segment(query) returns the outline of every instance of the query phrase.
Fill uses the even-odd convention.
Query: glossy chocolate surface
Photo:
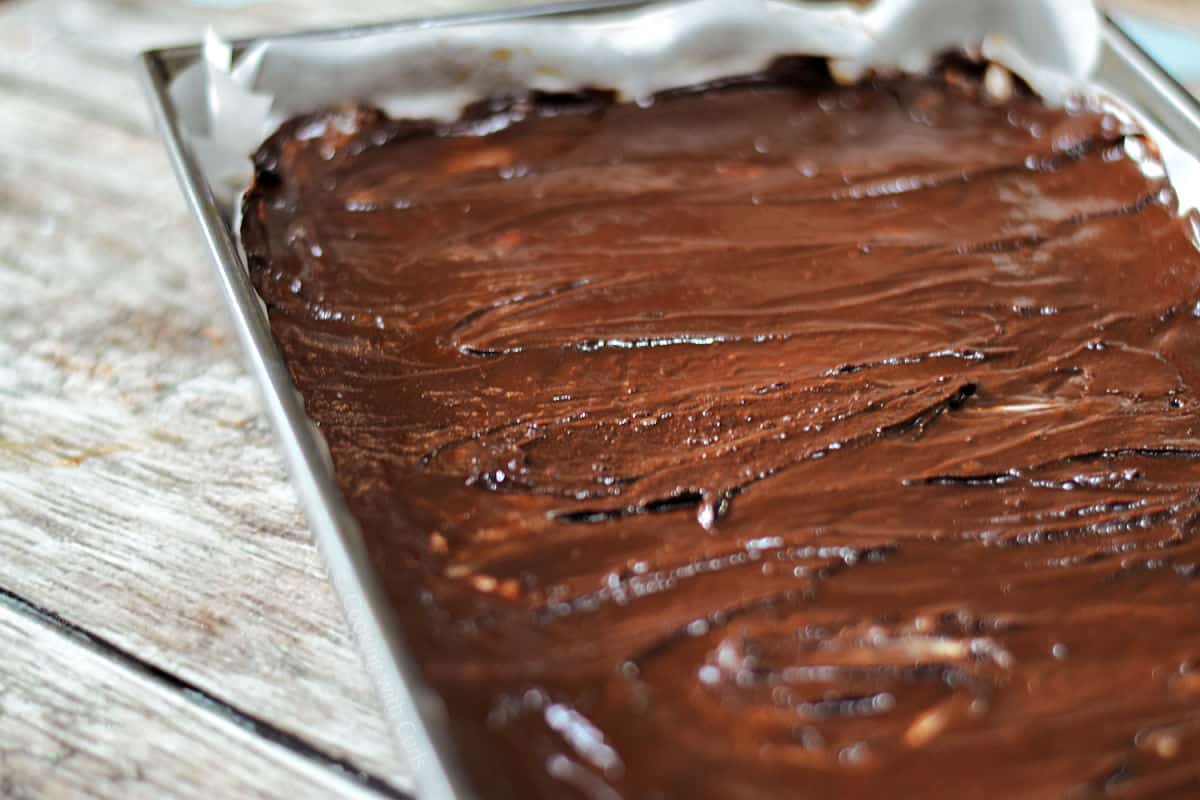
[[[973,78],[900,79],[841,89],[801,61],[772,76],[660,97],[651,105],[617,104],[605,95],[524,98],[478,106],[453,126],[394,120],[365,107],[344,108],[291,121],[261,149],[243,228],[252,271],[293,378],[331,448],[338,478],[428,680],[445,695],[466,763],[486,798],[768,798],[1193,796],[1200,791],[1200,438],[1200,260],[1161,180],[1146,177],[1126,151],[1141,145],[1100,114],[1051,110],[1026,95],[1001,104],[983,99]]]

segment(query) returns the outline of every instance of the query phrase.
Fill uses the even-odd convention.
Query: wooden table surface
[[[289,0],[216,11],[184,0],[0,0],[0,797],[273,798],[404,796],[410,786],[408,769],[389,743],[384,723],[307,531],[225,319],[205,255],[147,115],[131,66],[132,55],[145,47],[197,40],[210,21],[226,35],[371,19],[386,3]],[[507,3],[501,0],[411,0],[393,7],[411,15]],[[1191,0],[1120,0],[1177,19],[1200,18]]]

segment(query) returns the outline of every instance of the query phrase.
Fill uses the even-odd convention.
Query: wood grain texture
[[[104,649],[78,643],[64,626],[0,603],[0,796],[241,796],[292,797],[378,794],[337,766],[370,772],[384,792],[409,786],[408,771],[388,741],[383,721],[317,557],[219,304],[208,264],[144,108],[129,60],[143,47],[198,40],[214,12],[177,0],[0,0],[0,331],[0,591],[16,595],[103,639]],[[400,13],[409,16],[512,3],[415,0],[387,9],[367,0],[265,2],[216,16],[217,28],[227,34],[338,24]],[[1200,6],[1184,0],[1144,0],[1160,10],[1200,18]],[[262,721],[280,735],[268,739],[231,720]]]
[[[87,797],[120,800],[220,797],[298,800],[305,798],[373,796],[338,773],[294,755],[233,722],[203,710],[184,695],[146,675],[133,672],[80,641],[67,637],[7,604],[0,604],[0,652],[4,653],[4,680],[0,684],[0,796],[14,800]]]
[[[178,207],[178,194],[158,144],[0,88],[0,105],[12,114],[0,138],[0,321],[5,331],[0,350],[0,587],[50,609],[205,688],[231,705],[265,718],[403,786],[407,773],[391,751],[377,708],[296,506],[249,380],[242,374],[190,222]],[[78,170],[86,150],[88,169]]]

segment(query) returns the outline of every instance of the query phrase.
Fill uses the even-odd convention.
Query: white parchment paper
[[[798,0],[687,0],[634,10],[612,11],[580,18],[549,18],[438,27],[417,27],[321,41],[277,41],[257,44],[233,64],[230,48],[212,36],[206,43],[204,60],[176,78],[170,89],[189,139],[220,203],[231,205],[252,176],[248,155],[286,118],[339,101],[364,99],[397,116],[453,120],[473,100],[526,88],[560,92],[594,85],[615,90],[625,99],[637,99],[667,89],[760,70],[781,54],[828,57],[836,75],[852,78],[874,68],[922,73],[941,52],[959,49],[1004,66],[1025,80],[1052,106],[1079,97],[1117,109],[1154,139],[1177,193],[1181,212],[1200,208],[1200,163],[1096,79],[1102,41],[1102,21],[1091,0],[879,0],[869,5]]]

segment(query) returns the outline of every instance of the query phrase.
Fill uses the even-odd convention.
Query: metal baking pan
[[[209,178],[187,143],[167,86],[176,75],[203,57],[200,44],[148,51],[141,56],[139,66],[148,100],[187,203],[199,224],[249,370],[259,384],[265,410],[278,436],[292,480],[379,697],[395,741],[413,770],[416,791],[421,800],[466,799],[479,796],[458,759],[441,699],[426,686],[394,620],[378,575],[369,561],[360,533],[334,480],[331,461],[322,439],[309,421],[274,340],[237,244],[232,217],[223,213],[214,198]],[[1186,149],[1200,155],[1200,104],[1110,20],[1105,23],[1099,79],[1136,105],[1147,118]],[[507,11],[410,20],[242,40],[232,43],[235,55],[254,43],[281,40],[317,42],[421,26],[476,23],[593,12],[597,10],[648,5],[647,0],[591,0]]]

